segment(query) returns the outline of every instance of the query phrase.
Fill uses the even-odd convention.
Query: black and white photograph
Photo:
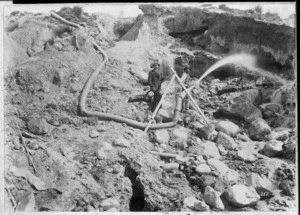
[[[255,214],[297,214],[299,197],[298,188],[297,56],[296,15],[296,2],[230,2],[122,3],[32,4],[14,4],[1,2],[1,40],[0,48],[2,52],[1,93],[1,180],[0,204],[3,215],[25,212],[29,214],[64,212],[84,214],[88,212],[115,214],[125,212],[196,214],[232,213],[241,214],[248,212]]]

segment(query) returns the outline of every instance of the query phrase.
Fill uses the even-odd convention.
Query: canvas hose
[[[91,111],[86,109],[86,102],[87,96],[90,90],[90,89],[99,73],[103,68],[108,60],[108,57],[106,53],[100,46],[93,42],[94,47],[101,53],[103,57],[103,61],[101,63],[96,69],[90,76],[86,82],[81,93],[80,98],[79,107],[79,111],[82,116],[89,117],[95,117],[101,120],[112,120],[117,122],[124,123],[130,126],[140,129],[146,129],[147,123],[140,122],[120,116],[108,113],[104,113],[96,111]],[[176,103],[173,118],[171,122],[163,123],[151,124],[149,129],[155,129],[170,128],[176,126],[179,118],[179,114],[181,110],[182,100],[186,95],[185,91],[176,96]],[[76,28],[82,28],[82,26],[76,24],[66,20],[55,13],[55,12],[51,11],[51,16],[65,24],[69,25]]]

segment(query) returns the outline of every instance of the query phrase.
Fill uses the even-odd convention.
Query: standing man
[[[154,111],[156,107],[160,101],[161,97],[162,97],[161,90],[161,85],[164,80],[161,73],[159,69],[160,65],[160,64],[156,62],[154,63],[153,63],[151,67],[154,69],[150,71],[148,77],[148,83],[152,92],[154,93],[154,98],[151,110]]]

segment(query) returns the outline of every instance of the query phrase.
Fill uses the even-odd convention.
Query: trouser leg
[[[162,96],[159,92],[155,92],[154,95],[153,107],[152,110],[154,111],[157,106],[159,103],[162,97]]]

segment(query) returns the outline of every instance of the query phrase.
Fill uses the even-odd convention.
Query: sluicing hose
[[[90,111],[86,109],[86,102],[87,96],[93,83],[95,79],[103,68],[108,60],[108,56],[102,48],[93,41],[93,44],[100,52],[103,56],[104,59],[101,63],[91,75],[86,82],[83,88],[82,92],[80,96],[79,111],[82,116],[91,117],[96,117],[103,120],[112,120],[117,122],[124,123],[130,126],[141,129],[146,129],[147,123],[138,122],[134,120],[123,117],[116,115],[94,111]],[[186,96],[186,92],[182,92],[181,94],[176,96],[176,105],[173,117],[172,122],[165,123],[151,124],[149,129],[155,129],[170,128],[176,126],[179,118],[179,114],[181,110],[182,103],[182,99]],[[74,23],[68,21],[51,11],[51,16],[60,21],[70,26],[78,28],[82,28],[81,26]]]

